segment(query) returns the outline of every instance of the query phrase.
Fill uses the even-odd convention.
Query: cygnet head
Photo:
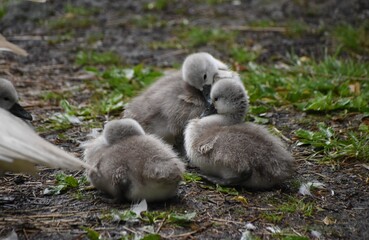
[[[106,124],[104,129],[103,134],[108,144],[114,144],[127,137],[138,135],[144,135],[145,133],[143,129],[140,124],[136,121],[132,119],[128,118],[124,118],[126,119],[114,120],[111,121]]]
[[[224,72],[229,70],[225,64],[218,60],[208,53],[204,52],[195,53],[188,56],[185,60],[182,66],[182,76],[185,82],[192,86],[201,91],[206,99],[209,100],[210,90],[212,85],[215,81],[216,77],[222,71]]]
[[[214,111],[209,111],[204,115],[210,115],[215,113],[220,115],[227,116],[231,120],[235,122],[242,122],[248,109],[248,96],[246,91],[243,85],[240,81],[235,81],[235,79],[222,79],[215,83],[212,89],[210,94],[212,103],[212,107]]]
[[[10,112],[14,115],[21,118],[28,120],[32,120],[32,117],[30,113],[29,113],[22,107],[17,103],[18,101],[18,95],[12,83],[6,79],[0,78],[0,107]]]

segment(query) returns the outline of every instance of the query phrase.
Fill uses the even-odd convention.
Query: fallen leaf
[[[360,95],[361,91],[361,86],[359,82],[356,82],[349,85],[350,92],[356,95]]]
[[[336,220],[333,219],[327,216],[323,219],[323,223],[326,225],[331,225],[336,223]]]
[[[239,202],[243,204],[243,205],[247,205],[248,203],[248,201],[245,197],[241,196],[237,196],[231,199]]]

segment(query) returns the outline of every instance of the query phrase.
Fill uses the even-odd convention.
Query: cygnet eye
[[[2,98],[6,101],[10,101],[11,100],[7,97]]]
[[[215,102],[219,100],[218,99],[220,98],[216,97],[214,99]]]
[[[207,74],[204,74],[203,79],[206,80],[207,78]]]

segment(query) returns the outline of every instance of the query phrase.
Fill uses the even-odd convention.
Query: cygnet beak
[[[211,85],[204,85],[203,87],[202,94],[207,103],[209,104],[211,103],[210,94],[211,89]]]
[[[20,118],[31,121],[33,120],[32,115],[28,112],[20,105],[17,103],[15,103],[9,110],[12,114]]]
[[[202,117],[200,118],[208,116],[210,115],[217,114],[217,111],[214,105],[215,104],[210,103],[212,104],[207,105],[206,109],[205,110],[201,115],[200,117]]]

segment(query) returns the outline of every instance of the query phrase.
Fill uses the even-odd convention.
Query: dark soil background
[[[79,93],[78,88],[82,83],[78,78],[83,72],[82,67],[75,64],[76,55],[80,50],[111,51],[116,53],[123,59],[121,64],[129,66],[139,64],[162,68],[178,67],[187,54],[197,51],[207,51],[229,64],[233,64],[228,43],[175,47],[153,47],[153,43],[170,41],[181,42],[181,32],[175,30],[183,24],[208,28],[241,29],[235,40],[239,44],[262,47],[263,51],[256,60],[260,64],[273,64],[288,58],[290,53],[319,60],[327,54],[333,54],[337,49],[337,44],[326,30],[343,23],[356,26],[369,17],[369,0],[340,1],[336,0],[312,1],[299,0],[253,1],[169,1],[160,9],[146,7],[153,1],[77,0],[73,1],[52,1],[42,4],[24,1],[7,2],[8,6],[6,13],[0,22],[0,31],[5,37],[28,51],[30,56],[24,58],[8,53],[0,53],[0,74],[14,82],[20,94],[22,104],[35,115],[34,126],[40,126],[44,119],[61,110],[57,103],[44,102],[40,96],[46,90],[58,92],[63,89],[77,89],[69,101],[77,105],[90,95],[84,92]],[[240,195],[247,199],[247,204],[241,204],[234,196],[203,187],[201,183],[188,182],[180,186],[178,198],[162,203],[149,204],[149,211],[197,212],[196,220],[188,226],[178,226],[161,222],[154,223],[154,229],[165,239],[240,239],[248,222],[257,227],[251,234],[262,239],[302,239],[295,236],[306,236],[311,239],[318,238],[314,231],[321,233],[320,239],[369,239],[369,206],[368,171],[361,163],[351,162],[336,164],[321,164],[307,160],[310,149],[299,147],[292,141],[288,146],[299,163],[295,181],[306,182],[316,180],[325,184],[327,189],[315,192],[314,196],[301,198],[293,182],[266,192],[249,192],[239,188]],[[143,223],[118,223],[101,220],[100,216],[112,209],[127,209],[131,203],[120,204],[114,203],[94,189],[81,191],[84,196],[78,198],[73,191],[54,196],[43,196],[44,189],[55,185],[55,170],[41,168],[39,175],[34,177],[20,174],[8,174],[0,179],[0,237],[14,230],[20,239],[87,239],[86,231],[82,227],[88,227],[100,233],[103,238],[121,239],[126,234],[142,233]],[[278,204],[293,196],[306,203],[314,203],[317,209],[311,217],[297,212],[286,213],[280,222],[276,224],[262,217]],[[83,26],[64,26],[57,28],[50,27],[53,21],[65,16],[65,4],[81,7],[98,9],[92,15],[93,22]],[[49,131],[41,136],[81,157],[80,142],[85,140],[90,129],[76,126],[66,131],[67,140],[58,138],[58,132]],[[273,124],[291,139],[294,131],[300,127],[296,120],[305,116],[289,108],[281,107],[270,112],[268,116]],[[271,27],[261,30],[241,28],[262,21],[272,21],[277,26],[286,26],[292,21],[303,22],[311,30],[288,34]],[[296,238],[278,237],[267,228],[276,226],[293,234]],[[344,127],[348,124],[355,124],[355,115],[335,124]],[[77,177],[82,176],[83,172],[67,172]],[[72,37],[60,40],[60,36],[67,36],[72,31]],[[341,57],[353,57],[343,51]],[[98,36],[99,41],[90,41],[93,36]],[[358,56],[364,60],[369,56]]]

